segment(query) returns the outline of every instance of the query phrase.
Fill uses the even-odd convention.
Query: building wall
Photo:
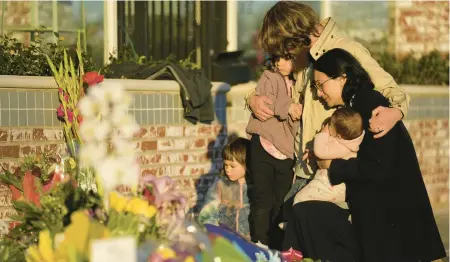
[[[193,125],[181,118],[182,110],[177,92],[162,93],[153,91],[133,93],[135,104],[130,111],[141,125],[141,132],[134,137],[142,176],[150,174],[159,176],[166,175],[172,177],[178,185],[180,190],[189,197],[191,206],[201,206],[205,192],[222,167],[221,151],[230,136],[246,136],[245,127],[250,113],[244,110],[243,98],[248,89],[254,86],[254,82],[246,85],[234,86],[227,95],[216,93],[213,97],[215,102],[216,120],[210,125],[203,124]],[[413,140],[431,202],[435,211],[448,210],[449,139],[448,118],[448,94],[422,97],[416,96],[410,92],[413,97],[408,119],[404,121]],[[64,154],[65,146],[62,128],[57,121],[49,122],[46,117],[54,117],[56,105],[52,102],[44,103],[42,109],[28,103],[23,105],[18,95],[17,104],[8,103],[8,109],[4,102],[0,100],[1,111],[10,114],[17,111],[29,113],[50,112],[48,116],[44,113],[32,123],[22,121],[31,118],[22,117],[12,122],[1,115],[0,140],[0,165],[6,169],[14,169],[21,157],[29,153],[51,152]],[[0,220],[12,212],[10,191],[5,187],[0,185]],[[0,90],[0,97],[6,97],[2,92],[9,92],[7,96],[11,99],[11,93],[15,90]],[[168,117],[166,112],[171,112],[172,118]],[[33,92],[28,89],[26,97]],[[50,90],[50,95],[57,90]],[[43,100],[48,98],[44,93]]]
[[[396,1],[391,3],[393,4],[393,14],[394,38],[393,36],[395,52],[398,56],[402,56],[412,52],[419,55],[436,50],[447,56],[449,51],[449,1]]]

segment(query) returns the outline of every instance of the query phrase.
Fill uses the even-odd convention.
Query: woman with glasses
[[[372,114],[372,110],[380,106],[389,106],[388,100],[375,90],[369,75],[351,54],[341,49],[334,49],[327,52],[314,63],[314,85],[318,96],[329,108],[350,107],[361,115],[366,133],[360,147],[357,157],[346,160],[340,159],[318,161],[322,169],[328,169],[331,185],[346,184],[346,198],[350,209],[351,221],[358,246],[358,255],[354,261],[433,261],[447,256],[435,221],[412,141],[404,124],[400,121],[383,138],[375,139],[369,128],[369,120]],[[340,231],[332,226],[345,225],[344,216],[329,216],[331,208],[319,202],[310,201],[296,204],[293,208],[296,216],[293,223],[288,223],[286,242],[290,239],[297,241],[306,248],[306,253],[325,243],[335,243],[339,245],[342,235],[348,234],[350,229],[342,227],[346,232]]]

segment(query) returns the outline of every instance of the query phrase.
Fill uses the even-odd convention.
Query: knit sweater
[[[275,146],[278,150],[289,158],[294,160],[294,139],[299,126],[300,121],[293,121],[289,116],[289,107],[294,101],[289,95],[284,79],[280,74],[265,70],[257,84],[256,90],[257,94],[265,96],[271,99],[273,103],[268,107],[273,111],[275,116],[265,121],[258,120],[253,114],[250,116],[246,131],[250,135],[259,135],[267,140]]]

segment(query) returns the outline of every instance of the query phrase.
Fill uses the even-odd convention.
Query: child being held
[[[249,221],[248,220],[250,210],[248,194],[248,187],[246,181],[247,168],[246,161],[246,156],[250,141],[244,138],[238,138],[227,144],[222,151],[222,158],[224,162],[224,170],[225,176],[221,175],[216,179],[208,190],[205,199],[205,205],[199,213],[198,222],[201,224],[209,224],[218,225],[219,223],[224,224],[234,230],[246,239],[250,239]]]
[[[265,121],[261,121],[253,115],[250,116],[246,131],[251,138],[250,171],[252,175],[252,184],[253,188],[251,198],[252,205],[251,224],[251,236],[253,242],[273,247],[279,242],[271,231],[279,218],[280,209],[287,194],[292,184],[293,176],[295,136],[299,127],[299,121],[302,111],[302,106],[299,101],[294,101],[292,91],[293,81],[292,74],[294,66],[293,60],[288,57],[272,57],[272,69],[264,71],[258,82],[256,89],[257,94],[268,97],[273,102],[267,106],[274,112],[274,116]]]
[[[318,159],[347,159],[356,157],[361,143],[364,137],[364,132],[362,118],[357,112],[349,108],[339,108],[332,115],[329,122],[324,125],[320,133],[317,134],[314,139],[314,153]],[[343,183],[333,186],[329,183],[328,172],[326,169],[319,169],[316,174],[313,180],[309,183],[301,190],[297,194],[294,199],[294,205],[299,202],[314,200],[331,202],[345,209],[349,209],[345,200],[346,185]]]

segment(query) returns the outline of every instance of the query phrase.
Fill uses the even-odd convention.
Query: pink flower
[[[87,72],[83,77],[83,81],[89,85],[87,86],[90,86],[103,82],[104,78],[104,76],[99,74],[96,72]]]
[[[58,88],[59,93],[62,94],[63,94],[63,92],[62,88]]]
[[[296,250],[292,248],[290,248],[290,249],[286,251],[282,251],[281,254],[282,256],[285,260],[287,262],[301,261],[303,259],[303,255],[301,251]]]
[[[68,102],[69,98],[68,94],[65,94],[64,97],[65,101]]]
[[[57,116],[59,117],[63,117],[65,116],[64,109],[62,104],[61,103],[57,109]]]
[[[74,115],[72,111],[69,109],[67,109],[67,114],[68,120],[71,124],[72,123],[74,119]]]

